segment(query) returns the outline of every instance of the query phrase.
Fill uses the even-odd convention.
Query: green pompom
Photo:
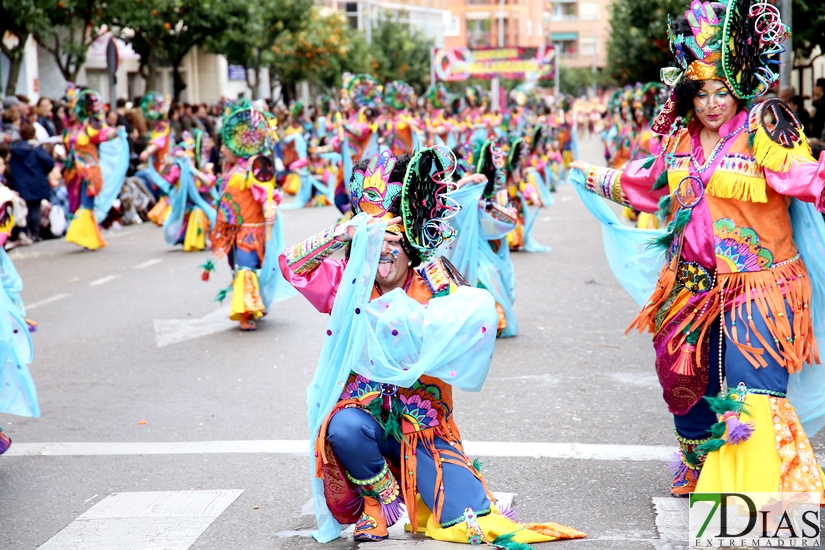
[[[726,430],[727,424],[724,422],[719,422],[712,425],[710,429],[711,435],[715,438],[722,438]]]
[[[515,534],[516,533],[508,533],[496,537],[492,543],[493,547],[508,550],[533,550],[530,545],[523,543],[519,543],[512,540]]]
[[[726,443],[723,439],[713,438],[703,443],[696,448],[697,451],[702,454],[707,454],[718,450]]]

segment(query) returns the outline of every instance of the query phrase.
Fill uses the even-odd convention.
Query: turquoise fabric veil
[[[629,227],[624,225],[601,197],[596,196],[585,189],[585,175],[579,170],[574,169],[569,172],[569,177],[583,203],[595,218],[601,223],[605,251],[609,265],[615,277],[640,307],[646,303],[655,288],[660,273],[665,264],[665,251],[649,248],[649,243],[662,234],[664,230],[651,230]]]
[[[508,325],[502,332],[501,337],[515,336],[519,330],[513,307],[515,296],[515,277],[514,270],[506,240],[495,252],[490,245],[489,240],[505,239],[507,234],[515,228],[514,224],[509,224],[497,220],[478,206],[485,188],[486,183],[466,184],[461,188],[448,195],[462,207],[451,220],[451,224],[456,228],[458,235],[454,241],[444,246],[443,252],[463,275],[471,286],[482,286],[489,291],[504,310]]]
[[[125,129],[121,127],[118,131],[118,138],[104,142],[99,145],[99,160],[102,174],[103,186],[94,200],[94,214],[97,223],[102,223],[115,201],[119,196],[129,167],[129,157],[130,151]]]
[[[266,246],[265,256],[258,274],[260,293],[267,312],[271,304],[291,297],[297,294],[296,289],[285,280],[279,266],[278,258],[285,248],[282,217],[279,213],[271,227]]]
[[[808,271],[808,276],[812,287],[811,312],[815,337],[819,347],[820,358],[825,359],[825,223],[822,216],[812,204],[793,199],[790,208],[790,213],[793,230],[793,237]],[[787,397],[794,407],[809,438],[825,427],[825,365],[806,365],[802,371],[792,374],[789,380]]]
[[[170,183],[163,178],[159,172],[155,169],[154,164],[150,161],[146,169],[146,172],[151,180],[152,183],[157,186],[164,195],[169,195],[173,188]]]
[[[494,350],[497,316],[492,296],[484,290],[462,286],[454,295],[434,299],[425,307],[397,289],[369,302],[384,236],[385,222],[366,226],[366,215],[360,214],[347,223],[356,227],[356,234],[351,244],[350,255],[337,293],[321,353],[312,382],[307,390],[308,420],[310,431],[310,472],[315,472],[314,444],[321,425],[340,397],[346,380],[352,370],[372,380],[408,387],[424,374],[442,379],[465,391],[480,391],[486,376]],[[340,536],[341,526],[331,515],[326,505],[322,480],[312,477],[313,500],[318,528],[312,535],[320,542],[328,542]]]
[[[194,206],[203,210],[210,223],[213,227],[216,219],[216,210],[200,195],[195,182],[195,176],[188,158],[179,158],[174,161],[181,171],[178,184],[169,197],[171,209],[163,225],[164,236],[169,245],[175,245],[180,243],[185,231],[184,223],[187,207],[191,202]]]
[[[0,265],[3,272],[0,276],[5,291],[0,293],[0,412],[4,413],[30,417],[40,417],[40,409],[36,389],[28,368],[33,356],[31,338],[21,310],[15,302],[19,300],[18,292],[22,287],[22,282],[4,250],[0,249]]]
[[[23,282],[11,260],[5,250],[0,247],[0,284],[2,284],[3,289],[13,304],[17,307],[20,312],[21,316],[25,317],[25,307],[22,299],[19,294],[23,288]]]

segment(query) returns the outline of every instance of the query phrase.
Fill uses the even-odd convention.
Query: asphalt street
[[[300,295],[274,305],[256,333],[242,333],[224,317],[227,310],[213,299],[230,281],[230,270],[222,262],[209,282],[201,282],[199,266],[209,255],[168,247],[156,225],[144,224],[107,232],[108,247],[90,254],[62,241],[45,242],[9,253],[26,284],[22,295],[39,327],[33,335],[35,358],[31,368],[39,393],[43,417],[34,420],[0,414],[0,424],[14,441],[11,452],[0,458],[0,549],[91,548],[85,535],[72,539],[72,529],[91,525],[90,510],[112,495],[162,491],[211,496],[207,491],[224,491],[225,502],[192,532],[191,548],[210,550],[289,548],[322,548],[306,535],[315,525],[306,505],[310,498],[308,453],[289,447],[308,438],[305,393],[319,355],[328,317],[318,313]],[[587,532],[586,540],[550,543],[542,548],[621,549],[677,548],[685,542],[662,529],[662,507],[672,506],[664,451],[675,450],[672,427],[655,375],[650,336],[623,332],[638,308],[608,271],[599,228],[569,185],[554,193],[555,203],[541,212],[535,227],[536,240],[553,248],[549,253],[516,253],[518,337],[498,341],[489,376],[481,392],[455,394],[456,419],[466,442],[504,442],[485,446],[483,473],[492,491],[514,493],[515,508],[523,520],[559,522]],[[295,243],[335,223],[337,211],[330,207],[282,211],[287,242]],[[369,547],[457,548],[407,536]],[[584,158],[599,163],[601,148],[597,141],[584,141],[582,147]],[[358,545],[345,536],[327,547],[352,549]],[[549,452],[522,451],[530,442]],[[187,443],[208,442],[202,453]],[[819,451],[825,446],[822,435],[813,438]]]

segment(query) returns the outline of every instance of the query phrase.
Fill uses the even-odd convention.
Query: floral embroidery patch
[[[761,246],[758,234],[752,229],[748,227],[739,227],[730,219],[722,218],[714,223],[713,229],[715,250],[717,261],[727,266],[731,272],[752,272],[770,269],[773,265],[774,256],[770,250]]]

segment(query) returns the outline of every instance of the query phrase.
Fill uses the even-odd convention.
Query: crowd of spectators
[[[11,198],[15,226],[6,248],[25,246],[42,239],[62,237],[71,215],[68,209],[68,194],[62,175],[68,152],[64,142],[64,132],[70,123],[65,101],[42,97],[36,103],[22,95],[5,97],[0,104],[0,200]],[[140,154],[146,147],[149,127],[139,107],[139,97],[133,103],[121,97],[105,115],[106,125],[126,128],[130,150],[130,164],[127,177],[132,176],[140,167]],[[220,125],[221,105],[174,103],[170,106],[169,119],[174,134],[179,141],[184,131],[200,130],[206,132],[216,140]],[[108,223],[124,222],[115,215]]]

